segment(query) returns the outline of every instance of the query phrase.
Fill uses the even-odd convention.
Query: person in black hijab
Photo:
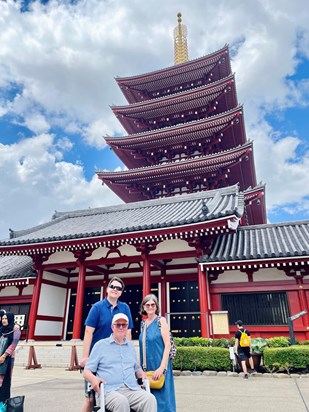
[[[6,312],[2,314],[1,313],[4,310],[1,310],[0,313],[1,318],[2,325],[0,328],[0,338],[2,334],[3,335],[9,338],[10,344],[13,339],[13,332],[15,324],[14,315],[14,314],[10,312]]]
[[[0,313],[2,324],[0,328],[0,402],[4,402],[10,397],[11,381],[11,375],[13,364],[12,356],[18,343],[20,338],[21,332],[19,328],[14,328],[14,314],[10,312],[6,312],[0,311]]]

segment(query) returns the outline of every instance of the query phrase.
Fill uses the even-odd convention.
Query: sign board
[[[24,326],[25,319],[25,315],[24,314],[22,315],[14,315],[14,319],[16,324],[20,325],[21,327]]]
[[[229,333],[228,311],[211,311],[213,330],[213,334],[228,335]]]
[[[307,310],[303,310],[303,311],[296,314],[290,317],[291,321],[293,321],[297,319],[302,316],[306,315],[308,313]]]

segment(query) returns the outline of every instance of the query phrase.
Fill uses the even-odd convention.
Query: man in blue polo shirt
[[[90,353],[95,343],[110,336],[112,332],[111,326],[113,317],[118,313],[123,313],[128,317],[129,321],[128,329],[126,333],[126,338],[131,340],[131,330],[133,327],[133,323],[131,313],[129,307],[126,303],[118,301],[124,289],[124,285],[123,280],[117,277],[113,277],[109,282],[107,289],[107,294],[106,298],[94,304],[90,310],[87,318],[84,325],[86,325],[83,344],[83,358],[80,363],[80,367],[84,367],[88,359]],[[82,412],[91,412],[93,409],[93,393],[89,394],[86,384],[85,389],[86,400],[85,398],[81,411]]]

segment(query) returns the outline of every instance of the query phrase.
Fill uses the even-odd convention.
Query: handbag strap
[[[146,332],[147,326],[146,328],[146,323],[144,323],[142,334],[142,339],[143,357],[143,362],[142,367],[145,372],[147,368],[146,361]]]

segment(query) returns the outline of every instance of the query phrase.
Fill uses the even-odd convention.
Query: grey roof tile
[[[123,233],[184,225],[235,215],[241,218],[244,208],[243,194],[239,192],[238,184],[226,188],[167,198],[149,200],[145,201],[100,208],[81,210],[70,212],[56,212],[51,222],[19,232],[13,231],[11,239],[0,241],[0,247],[6,245],[13,245],[69,239],[74,239]],[[207,214],[202,213],[202,209],[205,204],[207,208]]]
[[[211,255],[204,255],[200,262],[204,263],[213,262],[242,261],[240,260],[257,260],[267,258],[296,257],[301,256],[305,256],[309,257],[309,220],[305,221],[297,221],[288,223],[270,224],[259,225],[244,227],[239,227],[236,232],[218,236],[215,240],[213,246]]]
[[[36,272],[32,268],[33,263],[31,257],[25,256],[0,256],[0,280],[12,279],[32,277],[36,277]]]

